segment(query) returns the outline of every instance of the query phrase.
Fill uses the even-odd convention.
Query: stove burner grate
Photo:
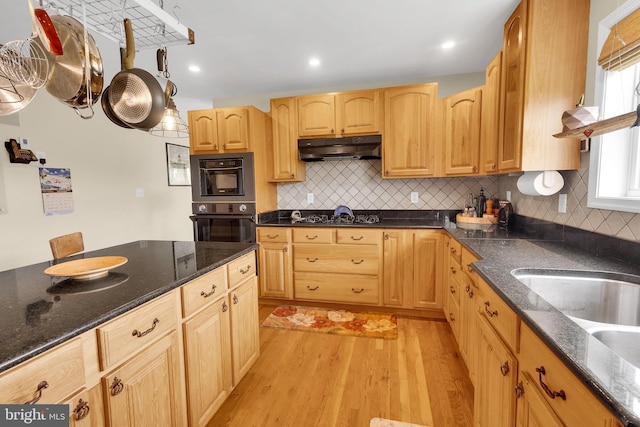
[[[299,218],[298,220],[293,222],[312,224],[375,224],[380,222],[378,215],[357,215],[355,216],[347,214],[341,214],[336,216],[320,215],[313,214],[308,216]]]

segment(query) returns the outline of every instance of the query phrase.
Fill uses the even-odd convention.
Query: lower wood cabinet
[[[474,404],[474,420],[476,427],[510,427],[514,425],[515,419],[515,397],[514,393],[517,376],[517,360],[488,322],[482,316],[478,318],[480,334],[478,338],[478,365],[477,380],[475,385]]]
[[[231,290],[229,294],[229,301],[231,313],[231,335],[233,378],[233,386],[235,387],[249,370],[260,354],[259,339],[258,301],[257,280],[255,276],[236,288]]]
[[[205,426],[209,420],[226,399],[232,387],[230,320],[229,306],[226,297],[222,296],[183,324],[189,417],[189,426]]]
[[[257,239],[260,246],[258,252],[259,264],[261,269],[261,273],[259,278],[260,284],[260,295],[264,297],[289,299],[293,298],[293,275],[292,254],[291,229],[287,228],[281,228],[259,227],[257,231]]]
[[[99,384],[88,390],[84,389],[65,402],[69,407],[69,427],[101,427],[105,426],[104,406],[101,386]]]
[[[178,331],[173,331],[158,340],[144,351],[103,377],[103,391],[105,396],[107,417],[111,427],[126,426],[184,426],[186,422],[186,404],[184,390],[184,381]]]
[[[443,275],[443,250],[444,238],[442,232],[438,230],[395,229],[384,229],[383,234],[383,305],[419,309],[443,309],[443,291],[440,285]]]

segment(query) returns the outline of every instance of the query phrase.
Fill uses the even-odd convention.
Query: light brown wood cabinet
[[[262,273],[259,278],[260,282],[260,296],[271,298],[280,298],[289,299],[293,298],[293,275],[292,254],[291,229],[287,228],[258,227],[257,232],[257,240],[260,245],[258,252],[259,262]]]
[[[97,385],[88,390],[84,389],[65,402],[69,407],[69,427],[101,427],[105,426],[104,407],[101,385]]]
[[[312,95],[297,97],[298,131],[298,136],[304,138],[322,136],[339,136],[376,133],[380,132],[380,98],[380,90],[363,90],[346,92]]]
[[[296,97],[270,99],[270,110],[272,125],[272,136],[273,140],[272,153],[272,168],[270,181],[279,182],[293,182],[304,181],[306,178],[306,168],[305,163],[298,158],[298,141]]]
[[[555,170],[578,169],[580,165],[579,140],[557,139],[551,135],[562,131],[561,116],[565,110],[573,108],[580,96],[584,92],[588,36],[589,0],[574,0],[559,2],[552,0],[522,0],[504,26],[504,32],[501,85],[501,109],[499,155],[498,168],[504,172],[518,170]]]
[[[445,175],[475,175],[479,173],[480,169],[479,165],[481,133],[482,91],[479,87],[452,95],[446,98],[444,103],[445,111],[445,119],[444,123],[445,129],[444,170]]]
[[[443,130],[437,115],[437,84],[426,84],[383,89],[384,105],[383,156],[382,162],[383,178],[415,178],[436,176],[436,146]]]
[[[181,427],[187,423],[184,381],[180,343],[178,332],[174,330],[158,339],[143,351],[103,377],[103,391],[105,395],[107,416],[110,426],[152,425]]]
[[[384,229],[383,234],[383,304],[386,306],[412,309],[441,310],[443,306],[443,293],[440,284],[443,273],[443,247],[444,241],[442,233],[438,230],[392,229]]]
[[[294,299],[379,305],[381,301],[382,251],[382,233],[376,229],[348,228],[293,228]]]
[[[245,375],[260,355],[259,338],[258,297],[258,286],[257,277],[254,275],[235,288],[230,289],[228,297],[231,316],[231,333],[232,365],[233,369],[232,382],[234,388]]]
[[[188,116],[190,131],[190,154],[206,154],[232,152],[251,152],[258,146],[266,146],[265,120],[265,113],[251,106],[242,107],[198,110],[189,111]]]
[[[575,376],[565,365],[528,326],[523,325],[521,335],[521,349],[519,357],[520,365],[520,374],[517,392],[517,409],[518,427],[542,425],[549,426],[557,425],[564,426],[580,425],[586,427],[612,427],[620,425],[604,406]],[[549,424],[539,424],[541,419],[549,420]],[[542,384],[546,386],[547,392]]]
[[[449,268],[449,278],[444,284],[449,290],[445,312],[474,386],[474,423],[475,427],[502,426],[535,427],[583,425],[589,427],[620,427],[619,422],[594,395],[553,352],[530,327],[526,325],[497,293],[474,272],[471,264],[478,259],[458,241],[450,237],[448,250]]]
[[[499,52],[493,59],[487,67],[485,71],[485,84],[482,90],[482,108],[480,156],[480,174],[491,174],[499,172],[498,165],[499,136],[500,116],[500,99],[502,56],[502,52]]]

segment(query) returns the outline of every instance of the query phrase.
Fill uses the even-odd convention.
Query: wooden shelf
[[[638,113],[634,111],[629,113],[600,121],[579,128],[552,135],[557,138],[563,138],[586,139],[621,129],[627,127],[631,127],[635,122],[638,117]]]

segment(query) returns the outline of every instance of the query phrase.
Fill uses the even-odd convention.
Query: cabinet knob
[[[74,408],[73,413],[75,417],[76,420],[79,421],[85,418],[89,415],[90,411],[90,407],[88,403],[82,399],[79,399],[79,401],[76,407]]]
[[[343,127],[341,130],[342,135],[343,134],[345,134],[345,130]]]
[[[384,236],[384,240],[389,240],[390,237],[388,233],[385,233]]]
[[[224,301],[222,305],[222,311],[225,312],[228,310],[228,304],[227,306],[226,301]]]
[[[213,148],[214,150],[218,150],[218,145],[216,144],[214,144]]]
[[[524,386],[522,381],[520,381],[518,385],[515,388],[515,392],[517,400],[518,399],[524,395]]]
[[[332,127],[331,132],[332,135],[333,133],[334,135],[335,131]]]
[[[290,176],[291,178],[295,178],[295,174],[293,172]]]
[[[509,366],[508,361],[504,361],[506,362],[500,367],[501,373],[503,376],[507,376],[510,371],[510,367]]]
[[[485,313],[490,317],[493,317],[498,315],[498,311],[497,310],[493,310],[493,311],[489,309],[490,305],[490,303],[489,301],[485,301],[484,304],[485,309]]]
[[[109,388],[112,396],[115,396],[119,394],[123,391],[124,387],[124,385],[120,379],[116,377],[114,377],[114,379],[112,383]]]
[[[223,144],[223,149],[226,149],[227,148],[227,144],[225,144],[227,143]]]
[[[237,296],[234,293],[232,300],[234,305],[239,303],[237,302],[239,301]]]
[[[472,168],[472,172],[475,173],[476,173],[478,169],[477,166],[473,166]]]

